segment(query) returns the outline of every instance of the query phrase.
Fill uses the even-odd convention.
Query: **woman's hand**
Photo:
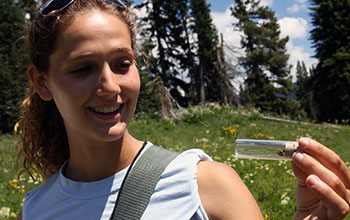
[[[296,198],[298,209],[294,216],[295,220],[303,219],[318,220],[336,220],[345,218],[350,208],[350,171],[342,159],[334,152],[316,141],[306,138],[301,138],[299,141],[299,146],[303,153],[297,153],[293,155],[292,167],[295,175],[298,179],[298,185],[296,191]]]

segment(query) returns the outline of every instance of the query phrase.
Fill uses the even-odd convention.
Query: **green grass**
[[[319,124],[313,124],[303,125],[265,120],[257,114],[248,117],[237,115],[237,109],[213,107],[209,108],[192,108],[183,120],[162,120],[157,117],[150,117],[139,115],[133,120],[129,127],[130,133],[140,140],[146,140],[163,147],[181,152],[193,148],[200,148],[215,160],[225,163],[234,168],[251,191],[257,201],[264,216],[268,219],[291,219],[296,209],[294,193],[296,184],[296,180],[291,170],[290,161],[238,160],[234,158],[234,141],[238,138],[244,138],[286,140],[295,140],[299,137],[306,136],[314,138],[335,151],[346,161],[350,161],[350,127],[332,128]],[[16,180],[16,174],[13,170],[14,166],[14,148],[12,136],[3,134],[0,138],[0,173],[0,208],[8,207],[14,216],[6,219],[15,219],[14,214],[20,211],[23,198],[26,192],[37,186],[40,182],[31,182],[28,177],[22,177],[24,189],[20,189]]]

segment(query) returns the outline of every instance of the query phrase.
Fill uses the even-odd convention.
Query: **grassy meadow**
[[[200,148],[215,160],[228,164],[236,170],[253,194],[259,205],[265,219],[291,219],[296,208],[294,193],[296,183],[296,179],[293,175],[289,161],[275,161],[235,159],[234,154],[234,143],[237,138],[266,139],[277,140],[293,140],[305,136],[314,138],[335,151],[346,161],[350,162],[350,126],[336,128],[321,124],[297,124],[265,120],[254,112],[249,116],[241,116],[238,111],[245,111],[244,109],[213,107],[188,109],[189,113],[180,120],[163,120],[156,116],[137,115],[129,126],[130,133],[139,139],[150,141],[154,144],[180,152],[193,148]],[[40,179],[33,180],[24,175],[20,178],[24,188],[20,187],[14,167],[14,153],[15,149],[12,135],[1,135],[0,140],[0,220],[7,219],[15,219],[16,213],[20,212],[23,199],[26,192],[40,184]]]

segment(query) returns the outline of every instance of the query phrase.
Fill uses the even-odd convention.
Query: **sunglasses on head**
[[[40,8],[39,13],[43,16],[47,16],[60,11],[64,9],[74,2],[76,0],[49,0]],[[108,2],[113,3],[119,7],[121,8],[125,8],[128,6],[121,0],[105,0]]]

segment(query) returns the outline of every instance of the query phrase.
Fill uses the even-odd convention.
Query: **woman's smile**
[[[122,113],[124,104],[118,104],[118,105],[107,107],[100,107],[102,106],[96,107],[90,107],[88,108],[97,118],[105,120],[119,120]]]

